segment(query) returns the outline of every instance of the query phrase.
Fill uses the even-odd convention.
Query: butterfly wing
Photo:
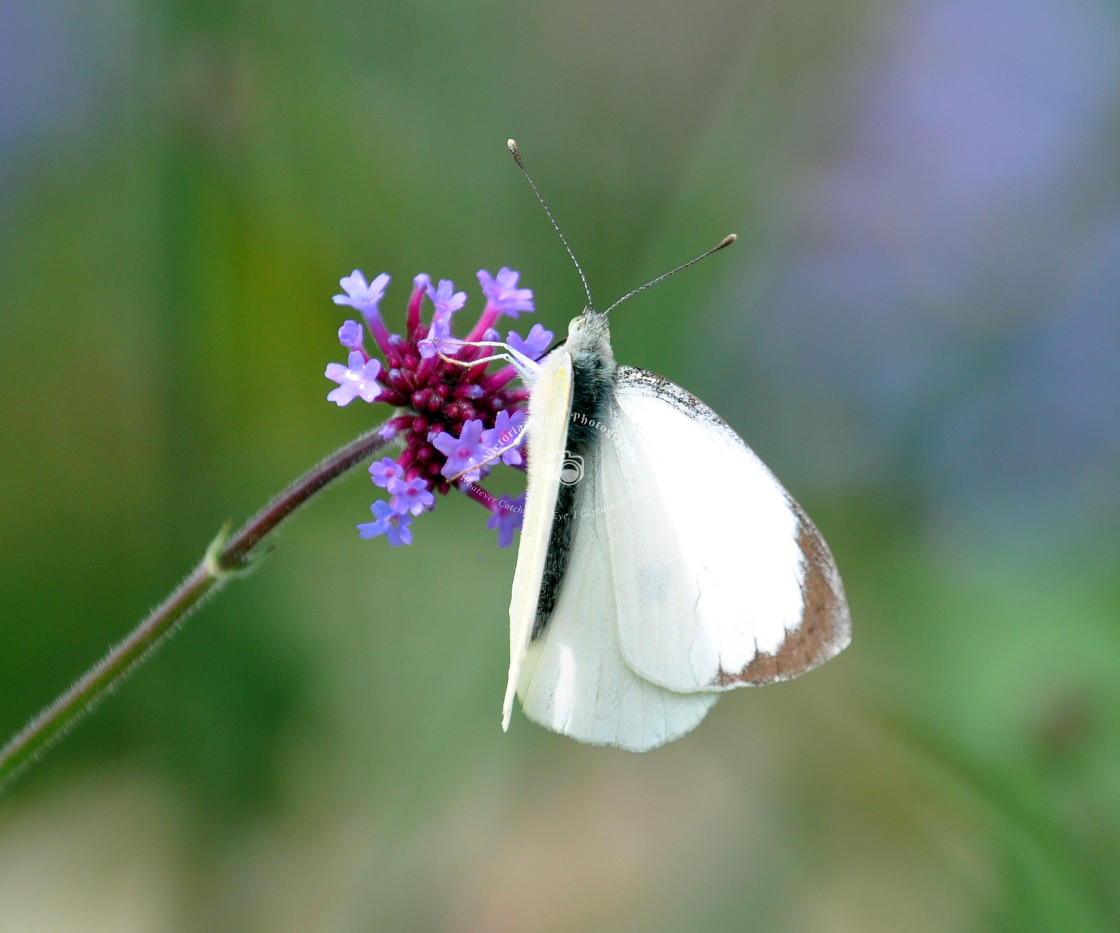
[[[510,665],[503,707],[502,727],[508,729],[520,671],[531,636],[541,587],[559,484],[559,471],[547,467],[555,462],[555,454],[563,451],[572,394],[572,358],[564,347],[558,347],[545,359],[533,384],[525,433],[531,454],[528,460],[526,501],[510,606]]]
[[[541,634],[528,646],[517,689],[526,717],[548,728],[587,743],[616,746],[633,751],[646,751],[687,733],[701,721],[718,696],[713,693],[675,693],[638,676],[624,660],[619,640],[619,616],[608,533],[603,490],[598,478],[600,445],[588,452],[573,507],[576,511],[570,557],[557,602]]]
[[[616,606],[619,646],[627,665],[641,677],[674,691],[711,691],[788,679],[819,665],[841,651],[850,641],[850,618],[839,574],[825,542],[804,512],[738,435],[704,403],[663,377],[632,367],[621,367],[601,451],[600,494]]]

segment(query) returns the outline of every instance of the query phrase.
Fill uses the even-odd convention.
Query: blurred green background
[[[1120,483],[1120,9],[1104,0],[916,0],[354,4],[300,0],[193,4],[3,0],[0,21],[0,733],[11,734],[117,640],[190,569],[225,518],[240,522],[304,468],[384,415],[359,403],[342,410],[326,402],[325,363],[339,359],[337,281],[356,267],[395,276],[382,310],[399,323],[413,274],[452,278],[481,307],[474,271],[512,265],[536,294],[540,320],[558,332],[583,305],[579,280],[503,145],[515,136],[603,304],[736,231],[739,244],[633,301],[613,322],[616,355],[679,381],[728,417],[818,521],[845,575],[856,630],[852,648],[821,670],[789,684],[727,695],[694,734],[646,756],[580,746],[516,718],[507,736],[498,727],[508,648],[506,609],[515,553],[498,549],[477,505],[451,496],[416,524],[413,548],[357,539],[375,490],[360,473],[299,514],[254,575],[232,585],[0,800],[0,931],[702,930],[848,931],[1101,930],[1120,928]]]

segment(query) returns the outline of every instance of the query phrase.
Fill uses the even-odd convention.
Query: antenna
[[[588,301],[588,306],[593,310],[593,303],[589,287],[583,271],[550,209],[525,166],[516,142],[512,138],[507,140],[507,147],[533,190],[562,242],[582,281]],[[736,241],[736,234],[728,234],[716,245],[702,254],[624,295],[610,306],[603,314],[608,315],[612,310],[637,294],[659,283],[669,277],[695,264]]]
[[[691,260],[631,291],[615,302],[603,314],[607,315],[615,308],[637,294],[659,283],[665,279],[697,263],[718,251],[732,244],[737,238],[736,234],[728,234],[717,245]]]
[[[515,140],[507,139],[507,147],[536,195],[563,244],[581,279],[588,301],[588,306],[593,309],[593,303],[588,283],[584,273],[580,265],[555,219],[548,205],[525,166]]]

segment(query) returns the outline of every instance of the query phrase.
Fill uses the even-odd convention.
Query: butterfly
[[[530,388],[526,428],[527,492],[510,608],[510,667],[503,709],[503,729],[508,728],[516,694],[528,719],[583,742],[642,752],[688,734],[704,717],[724,690],[791,679],[831,659],[851,642],[851,619],[839,571],[824,539],[802,509],[735,431],[707,405],[678,385],[652,372],[616,363],[610,341],[608,313],[647,284],[600,314],[590,305],[570,323],[568,337],[537,365],[519,367]],[[508,146],[540,199],[511,139]],[[731,235],[709,253],[734,241]]]

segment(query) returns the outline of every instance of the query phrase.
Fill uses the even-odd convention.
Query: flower
[[[377,381],[381,366],[377,359],[367,359],[361,350],[354,350],[349,354],[347,367],[337,363],[328,363],[325,373],[326,377],[338,383],[339,387],[328,393],[327,398],[341,407],[348,405],[354,398],[361,396],[365,402],[373,402],[381,394],[381,387]]]
[[[506,411],[498,412],[493,428],[482,432],[481,443],[485,451],[484,459],[490,459],[500,454],[500,460],[509,465],[520,465],[523,461],[520,449],[520,442],[527,416],[526,411],[518,410],[512,415]]]
[[[489,304],[497,308],[501,313],[516,319],[520,312],[531,312],[535,310],[531,290],[516,288],[519,273],[511,270],[507,267],[502,267],[494,278],[485,270],[478,271],[478,278]]]
[[[433,288],[428,282],[428,276],[423,276],[425,284],[425,292],[432,302],[435,308],[432,324],[428,336],[418,342],[418,346],[421,356],[426,359],[435,356],[444,344],[451,340],[450,330],[452,314],[462,308],[467,299],[466,292],[454,292],[453,283],[449,280],[440,280],[437,288]],[[419,288],[420,277],[416,281]]]
[[[434,305],[437,314],[443,312],[450,314],[462,308],[468,298],[465,292],[454,292],[453,281],[441,279],[434,290],[429,283],[426,288],[426,293]]]
[[[511,501],[508,495],[503,495],[494,506],[494,511],[487,523],[487,528],[498,530],[498,546],[502,548],[509,547],[512,543],[514,530],[522,527],[526,495],[523,493]]]
[[[350,276],[340,279],[340,284],[346,293],[333,296],[334,303],[341,305],[348,305],[361,312],[367,321],[379,317],[378,304],[390,279],[389,274],[381,273],[368,285],[360,270],[355,269]]]
[[[392,481],[400,479],[403,475],[403,469],[391,458],[387,457],[369,467],[369,471],[374,484],[387,489]]]
[[[442,346],[451,340],[450,328],[451,322],[451,312],[436,310],[428,336],[418,341],[418,349],[421,357],[427,359],[436,356]]]
[[[374,521],[358,525],[362,538],[385,536],[393,547],[412,542],[412,518],[434,508],[436,497],[455,488],[484,506],[505,547],[520,523],[520,514],[495,504],[495,498],[478,485],[499,462],[525,469],[519,438],[527,418],[523,408],[530,392],[515,382],[517,372],[512,365],[490,366],[493,350],[479,341],[499,338],[494,326],[502,315],[514,316],[534,309],[532,290],[518,287],[519,273],[504,267],[493,277],[483,269],[478,276],[488,302],[465,340],[452,335],[455,316],[464,306],[468,297],[445,278],[434,285],[428,274],[415,275],[402,331],[390,334],[378,308],[390,279],[384,272],[368,282],[360,269],[339,281],[345,293],[334,296],[335,303],[357,309],[363,317],[343,323],[337,336],[349,353],[346,365],[330,363],[325,375],[338,384],[327,397],[341,407],[358,397],[392,406],[395,410],[381,431],[382,438],[397,440],[403,448],[396,457],[385,457],[369,467],[371,481],[390,496],[371,505]],[[541,357],[553,336],[536,324],[525,339],[511,332],[511,351],[531,361]],[[431,304],[431,315],[422,313],[426,303]]]
[[[371,505],[371,511],[375,517],[375,522],[359,524],[357,528],[362,538],[371,538],[384,534],[392,547],[397,547],[403,544],[411,544],[412,538],[410,527],[412,516],[407,514],[402,514],[392,509],[389,503],[379,499]]]
[[[480,440],[485,426],[481,420],[471,420],[464,424],[458,438],[447,432],[440,432],[432,437],[432,443],[447,459],[441,471],[443,475],[449,479],[461,478],[463,482],[476,482],[480,477],[480,467],[487,459],[486,449]]]
[[[339,341],[342,346],[350,350],[361,350],[363,342],[363,332],[360,324],[353,320],[346,320],[339,329],[338,334]]]
[[[398,513],[403,514],[410,512],[413,516],[418,515],[427,508],[434,507],[434,496],[428,489],[426,481],[419,476],[406,482],[400,479],[392,479],[388,485],[388,490],[392,495],[390,502],[391,507]]]
[[[543,355],[552,342],[554,336],[553,332],[546,330],[541,324],[535,323],[524,340],[515,331],[509,331],[507,337],[507,343],[514,350],[533,360],[537,360]]]

